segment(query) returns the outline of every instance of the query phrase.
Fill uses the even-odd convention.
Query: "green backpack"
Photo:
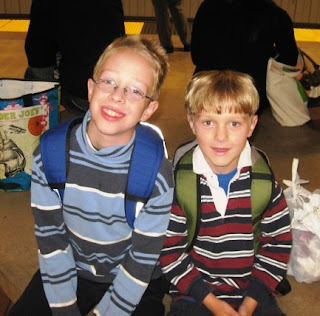
[[[178,162],[175,168],[175,193],[177,201],[187,217],[188,243],[189,251],[192,247],[196,238],[199,227],[200,217],[200,191],[199,178],[201,177],[193,172],[192,158],[194,148],[186,153]],[[259,226],[264,212],[270,202],[274,185],[274,178],[273,173],[268,163],[265,155],[254,147],[253,146],[251,151],[252,165],[251,175],[252,177],[251,190],[251,194],[252,214],[254,230],[254,247],[256,252],[258,248],[260,231]]]

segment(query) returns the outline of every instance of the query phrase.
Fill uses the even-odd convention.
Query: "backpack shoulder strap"
[[[61,200],[63,200],[63,196],[67,173],[67,167],[69,159],[69,144],[70,132],[73,126],[79,124],[82,120],[82,118],[73,118],[48,130],[42,135],[40,142],[40,149],[41,157],[45,174],[49,185],[53,189],[58,189],[60,196]]]
[[[254,230],[254,240],[255,252],[258,247],[258,241],[260,233],[259,226],[264,212],[269,204],[271,200],[274,183],[274,176],[269,164],[267,157],[262,151],[252,146],[251,151],[252,164],[251,175],[252,182],[251,183],[251,202],[252,214]]]
[[[193,172],[193,165],[192,160],[194,149],[191,149],[180,159],[176,166],[175,171],[175,197],[181,208],[185,214],[187,221],[187,230],[188,234],[187,238],[188,244],[188,251],[192,248],[195,239],[199,228],[200,206],[200,191],[199,176]]]
[[[177,147],[177,148],[174,153],[173,161],[172,162],[173,168],[175,168],[177,164],[184,154],[188,152],[190,150],[196,147],[197,143],[197,142],[196,138],[195,140],[184,143]]]
[[[133,224],[138,212],[141,208],[138,209],[137,203],[140,202],[144,204],[151,196],[155,183],[156,178],[158,173],[164,156],[165,148],[163,139],[159,133],[159,132],[154,129],[151,124],[138,124],[136,130],[136,135],[135,142],[131,158],[130,166],[128,175],[127,186],[125,194],[125,206],[127,222],[131,228],[133,228]]]

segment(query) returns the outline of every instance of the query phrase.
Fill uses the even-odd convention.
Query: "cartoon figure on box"
[[[6,133],[0,130],[0,165],[3,164],[4,166],[4,174],[7,179],[3,180],[0,185],[0,189],[7,190],[13,189],[17,189],[18,184],[14,183],[13,177],[14,179],[18,174],[23,173],[26,165],[26,159],[23,152],[16,144],[12,139],[8,138]]]

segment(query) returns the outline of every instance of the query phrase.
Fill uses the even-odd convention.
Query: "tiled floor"
[[[33,233],[33,221],[30,210],[30,192],[8,193],[0,192],[0,286],[14,302],[24,289],[37,266],[37,255],[35,241]],[[255,145],[267,152],[274,170],[281,184],[283,179],[291,179],[291,161],[295,157],[300,159],[299,170],[300,177],[311,181],[305,186],[310,192],[320,187],[320,131],[313,130],[306,126],[290,128],[281,127],[273,118],[270,111],[266,111],[261,117],[256,131],[252,140]],[[192,74],[194,68],[191,62],[190,54],[183,52],[181,44],[175,35],[174,42],[177,49],[174,53],[169,55],[171,70],[162,90],[160,98],[160,108],[150,121],[158,125],[162,130],[166,139],[169,154],[171,158],[175,149],[178,145],[191,139],[192,135],[186,121],[184,110],[184,94],[186,85]],[[288,316],[309,316],[320,315],[320,306],[319,302],[320,290],[320,282],[309,284],[296,282],[293,278],[289,277],[293,288],[292,292],[288,295],[279,299],[280,305]],[[0,78],[22,78],[27,64],[24,52],[24,31],[19,35],[16,31],[10,34],[8,32],[0,33]],[[320,63],[320,36],[316,35],[318,41],[306,41],[300,38],[299,46],[312,56],[316,60]],[[157,35],[143,35],[152,38],[157,39]],[[68,115],[65,111],[62,116],[66,119]]]

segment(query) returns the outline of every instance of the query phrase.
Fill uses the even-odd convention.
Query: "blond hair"
[[[214,111],[219,114],[223,112],[246,113],[244,114],[255,115],[259,106],[259,95],[252,79],[249,75],[242,73],[228,70],[222,71],[212,70],[214,71],[208,71],[200,72],[193,76],[188,85],[185,100],[185,107],[188,115],[192,116],[200,114],[203,111]]]
[[[143,38],[138,35],[131,35],[118,38],[111,43],[104,51],[101,55],[95,66],[93,74],[93,79],[98,80],[100,76],[103,71],[103,67],[111,55],[122,49],[128,49],[132,51],[145,57],[150,63],[153,68],[154,78],[154,83],[152,89],[152,98],[157,99],[159,95],[161,87],[168,72],[169,68],[168,58],[164,49],[157,42],[153,41]]]

